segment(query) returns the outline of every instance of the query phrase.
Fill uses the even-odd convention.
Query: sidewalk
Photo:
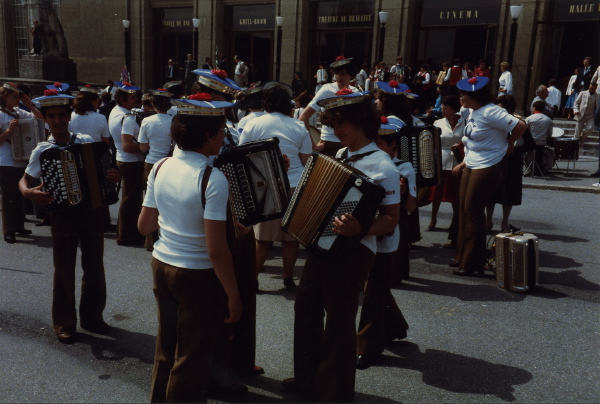
[[[573,163],[569,163],[569,169],[567,174],[567,161],[558,161],[556,165],[545,176],[545,178],[536,176],[536,177],[527,176],[523,178],[523,188],[527,188],[551,190],[574,192],[583,192],[600,194],[600,187],[593,187],[592,184],[600,182],[600,178],[590,176],[597,171],[599,166],[598,157],[580,156],[579,160],[575,162],[575,169],[573,169]]]

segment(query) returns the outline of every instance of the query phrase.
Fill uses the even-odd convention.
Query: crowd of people
[[[40,154],[49,149],[63,149],[77,143],[104,142],[114,148],[115,167],[107,171],[107,181],[122,184],[116,229],[112,225],[107,206],[72,212],[46,212],[53,238],[54,276],[52,318],[58,341],[71,344],[77,340],[77,314],[74,288],[77,248],[81,249],[83,277],[79,317],[81,329],[105,335],[111,331],[102,314],[107,300],[103,261],[104,232],[116,230],[116,244],[124,247],[144,245],[152,253],[151,264],[159,324],[151,386],[151,402],[203,402],[211,390],[244,392],[244,376],[265,372],[255,362],[257,278],[275,241],[282,244],[283,286],[289,292],[297,290],[294,327],[294,376],[281,382],[286,388],[318,401],[353,402],[356,370],[371,367],[390,341],[406,338],[409,326],[389,289],[410,277],[409,248],[420,239],[418,204],[433,203],[429,230],[436,230],[436,216],[441,202],[451,202],[453,215],[446,247],[456,251],[449,265],[457,276],[481,275],[486,268],[486,233],[491,229],[494,204],[503,204],[502,231],[516,230],[508,221],[511,208],[521,203],[522,154],[542,147],[551,135],[551,115],[556,113],[554,85],[539,87],[527,121],[517,116],[508,63],[502,63],[498,98],[491,93],[489,68],[483,60],[473,71],[469,64],[454,60],[435,75],[426,64],[416,71],[400,58],[389,70],[383,62],[359,67],[342,55],[330,64],[322,63],[316,75],[318,86],[315,96],[310,95],[299,71],[292,86],[277,82],[248,84],[248,66],[237,56],[233,79],[207,59],[203,70],[190,63],[184,81],[170,80],[160,88],[144,91],[128,82],[109,82],[104,90],[83,86],[72,96],[67,83],[49,85],[43,96],[31,100],[22,86],[6,82],[0,89],[0,179],[4,241],[11,244],[32,232],[24,227],[23,195],[41,209],[54,201],[41,182]],[[329,156],[364,173],[386,191],[373,223],[363,223],[350,213],[336,217],[331,226],[335,235],[360,239],[335,261],[309,253],[297,286],[292,276],[299,250],[299,241],[282,231],[280,218],[247,228],[229,218],[227,178],[212,165],[217,155],[239,144],[276,137],[285,159],[292,193],[312,152]],[[416,172],[411,163],[398,159],[399,135],[404,127],[438,127],[443,168],[439,186],[417,190]],[[28,162],[12,159],[10,139],[21,118],[43,118],[49,133],[47,140],[38,144]],[[582,90],[573,103],[573,114],[586,118],[598,108],[595,80],[590,76],[589,90]],[[364,295],[358,330],[355,325],[361,291]]]

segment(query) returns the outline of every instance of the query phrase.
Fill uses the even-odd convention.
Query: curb
[[[588,187],[564,186],[558,185],[532,184],[523,183],[521,187],[526,188],[532,189],[551,190],[555,191],[576,192],[589,193],[596,194],[600,194],[600,187],[592,187],[591,185]],[[590,182],[594,181],[594,178],[590,178]]]

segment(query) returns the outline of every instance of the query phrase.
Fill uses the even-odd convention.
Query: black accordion
[[[441,169],[441,150],[439,129],[432,126],[426,127],[418,127],[405,127],[400,130],[397,140],[397,147],[398,159],[410,162],[415,170],[417,187],[425,187],[440,184],[442,180]]]
[[[116,203],[118,199],[117,185],[106,180],[108,170],[115,167],[113,159],[108,144],[101,142],[73,144],[63,149],[55,147],[43,151],[40,156],[41,176],[44,191],[50,193],[54,199],[47,207],[56,212],[78,212]]]
[[[282,229],[296,239],[308,250],[320,257],[332,259],[342,254],[349,248],[364,237],[376,216],[379,205],[385,196],[385,189],[359,171],[330,157],[317,153],[313,153],[306,163],[305,168],[282,221]],[[352,214],[362,225],[363,233],[353,237],[340,236],[332,230],[335,218],[348,213]]]
[[[279,145],[279,138],[271,138],[266,140],[250,142],[230,149],[218,155],[213,165],[220,169],[228,180],[230,187],[230,200],[236,220],[246,226],[280,218],[282,217],[288,205],[290,198],[290,188],[287,173]]]

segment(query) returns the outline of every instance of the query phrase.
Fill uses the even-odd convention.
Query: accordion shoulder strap
[[[16,119],[20,119],[19,118],[18,114],[13,111],[11,111],[3,107],[1,107],[0,110],[10,116]]]
[[[164,163],[165,161],[169,159],[169,157],[165,158],[161,161],[157,167],[157,169],[155,171],[154,175],[154,179],[156,179],[156,177],[158,173],[158,172]]]
[[[345,163],[345,164],[355,162],[359,160],[376,152],[378,150],[372,150],[368,152],[363,153],[354,155],[350,157],[348,157],[348,153],[349,151],[347,146],[342,152],[339,158],[336,159],[340,161],[340,162]]]
[[[203,209],[206,207],[206,191],[208,183],[209,178],[213,167],[207,165],[206,169],[203,176],[201,184],[201,201]]]

